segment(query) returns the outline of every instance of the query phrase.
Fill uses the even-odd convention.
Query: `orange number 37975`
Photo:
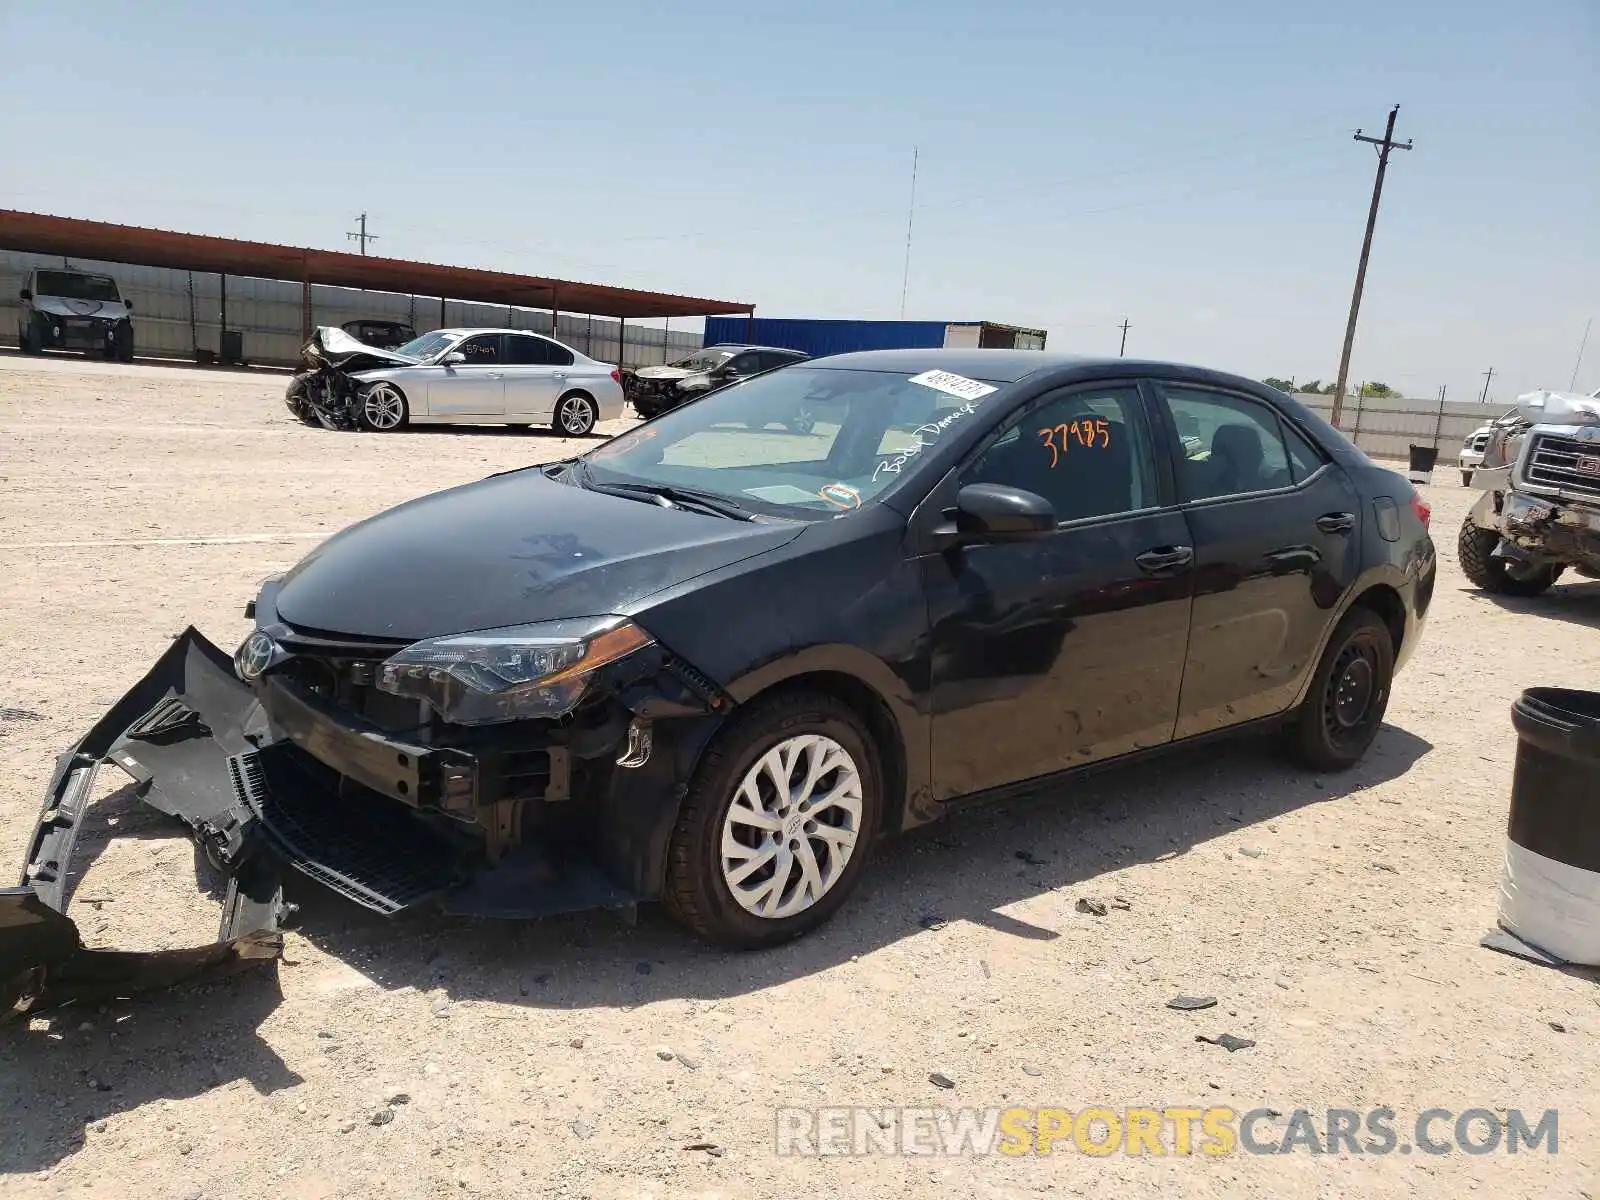
[[[1085,419],[1038,429],[1037,434],[1051,452],[1051,468],[1056,467],[1075,443],[1086,448],[1102,448],[1110,444],[1110,428],[1108,420],[1101,418]]]

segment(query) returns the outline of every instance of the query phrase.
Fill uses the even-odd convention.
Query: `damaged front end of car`
[[[300,351],[301,368],[291,379],[286,391],[285,402],[291,414],[304,424],[342,431],[358,429],[362,384],[353,377],[360,372],[388,367],[416,365],[416,359],[365,344],[338,327],[319,327]]]
[[[21,886],[0,893],[0,1014],[95,1001],[207,977],[278,957],[287,916],[282,881],[291,870],[383,915],[432,905],[449,915],[525,919],[590,909],[627,909],[655,894],[678,781],[732,701],[718,687],[629,622],[614,617],[574,629],[541,627],[535,637],[466,635],[410,644],[338,637],[294,628],[277,618],[271,582],[249,609],[258,626],[231,659],[191,627],[77,745],[61,757],[28,848]],[[101,764],[113,763],[134,778],[141,801],[181,822],[228,881],[217,943],[192,949],[141,953],[87,948],[66,911],[73,854]]]

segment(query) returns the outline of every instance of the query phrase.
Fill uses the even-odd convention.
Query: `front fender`
[[[1468,519],[1478,528],[1488,531],[1499,531],[1499,518],[1501,506],[1501,493],[1485,489],[1468,512]]]

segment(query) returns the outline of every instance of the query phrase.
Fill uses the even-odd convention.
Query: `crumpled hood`
[[[684,368],[667,365],[656,365],[638,369],[634,373],[635,377],[646,380],[657,381],[679,381],[694,375],[705,374]]]
[[[36,295],[31,302],[34,309],[40,312],[60,317],[92,317],[119,320],[129,316],[129,311],[121,301],[98,301]]]
[[[1517,396],[1518,407],[1535,423],[1579,425],[1600,424],[1600,396],[1551,391],[1540,391]]]
[[[417,360],[363,343],[338,327],[319,327],[300,352],[309,365],[324,365],[343,370],[358,370],[379,368],[389,366],[415,366]]]
[[[351,636],[409,640],[554,619],[636,611],[642,599],[667,587],[781,546],[800,534],[803,524],[762,524],[701,515],[607,495],[548,480],[539,468],[528,468],[416,499],[349,528],[318,547],[284,577],[274,605],[280,618],[292,626]]]

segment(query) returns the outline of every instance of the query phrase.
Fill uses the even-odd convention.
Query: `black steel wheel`
[[[1360,606],[1350,611],[1340,622],[1329,641],[1291,730],[1293,750],[1301,761],[1315,770],[1333,771],[1348,769],[1362,758],[1381,725],[1392,687],[1395,648],[1391,631],[1379,615],[1371,610]]]

